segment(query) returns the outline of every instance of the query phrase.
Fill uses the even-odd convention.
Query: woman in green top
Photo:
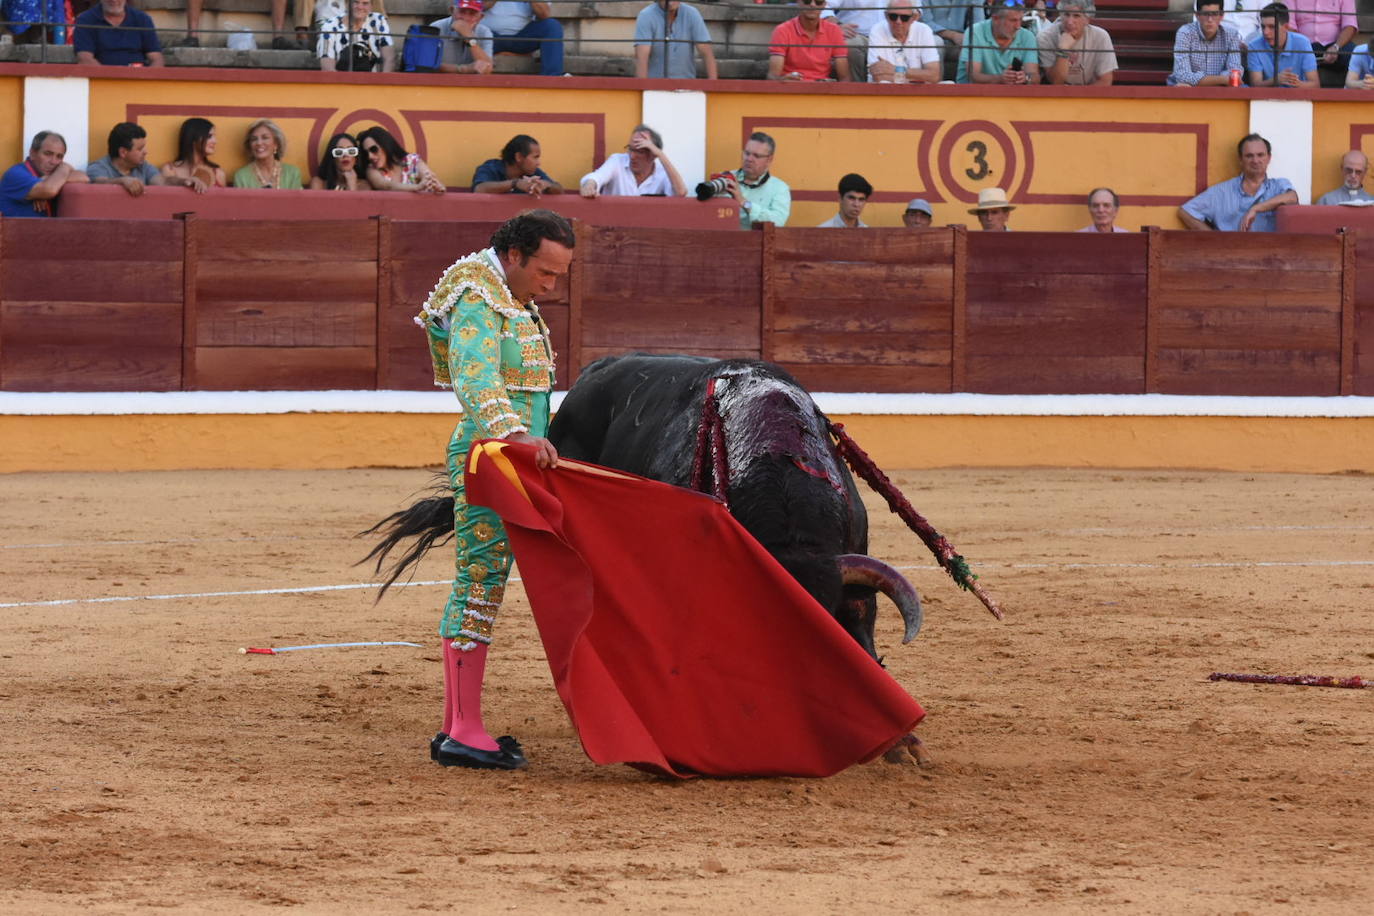
[[[280,127],[268,119],[259,119],[249,126],[244,145],[251,158],[249,163],[235,172],[233,184],[237,188],[251,188],[299,190],[303,188],[300,170],[295,166],[281,161],[286,145],[285,137]]]

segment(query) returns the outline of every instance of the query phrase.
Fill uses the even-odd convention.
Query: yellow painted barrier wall
[[[1057,467],[1212,469],[1261,472],[1374,473],[1374,418],[1083,416],[839,416],[835,416],[880,465],[887,468],[1044,466]],[[440,466],[454,419],[443,414],[316,414],[234,415],[0,416],[0,473],[27,471],[107,471],[229,468],[278,469]]]

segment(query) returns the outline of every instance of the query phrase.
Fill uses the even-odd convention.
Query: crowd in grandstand
[[[797,0],[797,15],[775,26],[767,50],[767,78],[788,81],[846,80],[917,84],[954,81],[960,83],[1110,85],[1119,66],[1111,34],[1095,22],[1094,0],[799,0]],[[313,49],[321,70],[450,72],[483,75],[493,72],[495,54],[538,54],[541,75],[564,75],[564,32],[549,3],[499,0],[452,0],[451,15],[397,35],[380,0],[297,0],[294,37],[286,34],[287,0],[269,0],[274,49]],[[1304,0],[1297,6],[1259,0],[1195,0],[1195,18],[1177,30],[1168,85],[1374,88],[1374,62],[1368,44],[1355,45],[1358,28],[1353,0]],[[70,29],[78,63],[162,67],[163,51],[151,18],[125,0],[4,0],[0,7],[10,30],[0,40],[29,40],[49,28]],[[699,10],[679,0],[655,0],[640,11],[634,29],[634,73],[641,78],[717,78],[719,72],[710,32]],[[186,45],[199,46],[203,0],[188,0]]]
[[[81,172],[65,162],[67,141],[55,131],[42,130],[33,137],[27,157],[0,177],[0,215],[7,217],[57,216],[54,204],[66,183],[114,183],[136,198],[149,186],[183,187],[195,193],[231,186],[225,171],[214,159],[218,143],[213,122],[195,116],[184,121],[178,133],[177,157],[158,169],[148,163],[146,129],[126,121],[110,130],[106,155]],[[330,138],[308,184],[298,166],[282,161],[288,144],[283,130],[269,118],[251,122],[242,143],[249,162],[233,172],[233,188],[266,190],[393,191],[441,195],[449,189],[420,156],[408,152],[390,132],[376,125],[357,134],[339,133]],[[1277,208],[1299,202],[1291,182],[1267,175],[1273,148],[1266,138],[1250,133],[1237,146],[1241,174],[1206,189],[1178,209],[1179,218],[1188,230],[1277,231]],[[578,181],[581,197],[620,196],[686,197],[689,189],[665,152],[661,135],[646,123],[635,126],[624,149]],[[740,168],[714,175],[695,189],[699,200],[730,196],[738,203],[741,228],[763,223],[787,226],[791,209],[791,188],[771,171],[777,144],[769,134],[754,131],[745,143]],[[524,194],[535,198],[564,193],[564,187],[541,169],[542,148],[534,137],[520,133],[507,142],[498,156],[479,164],[466,189],[473,193]],[[1374,199],[1364,188],[1370,162],[1363,152],[1351,149],[1341,160],[1342,185],[1318,198],[1318,205],[1364,205]],[[838,212],[820,228],[868,228],[860,218],[875,189],[861,174],[847,173],[838,181]],[[976,206],[968,210],[984,231],[1007,231],[1015,206],[1002,187],[981,188]],[[1118,232],[1119,198],[1112,188],[1090,190],[1085,201],[1092,221],[1080,232]],[[920,228],[933,225],[934,213],[928,201],[912,199],[901,217],[905,227]]]

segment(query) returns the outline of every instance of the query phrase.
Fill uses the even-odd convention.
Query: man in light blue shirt
[[[1267,177],[1267,169],[1271,159],[1271,144],[1258,134],[1250,134],[1240,141],[1238,151],[1243,174],[1209,188],[1183,205],[1177,214],[1188,229],[1230,231],[1276,231],[1276,211],[1279,206],[1298,203],[1298,197],[1289,180]]]
[[[429,24],[438,29],[443,43],[442,59],[439,68],[440,72],[490,74],[493,68],[492,53],[494,36],[489,27],[482,23],[483,13],[481,0],[453,0],[453,15]]]
[[[790,214],[791,198],[789,186],[770,172],[776,148],[775,140],[764,132],[753,132],[744,146],[742,168],[728,174],[728,191],[739,204],[741,227],[748,230],[756,223],[770,222],[778,226],[784,226]]]
[[[1248,53],[1247,57],[1248,79],[1251,86],[1260,87],[1320,88],[1316,57],[1310,40],[1306,36],[1288,29],[1289,13],[1288,7],[1279,1],[1267,5],[1260,11],[1261,33],[1247,43]]]
[[[718,71],[709,33],[700,12],[690,5],[684,5],[678,0],[659,0],[641,10],[637,17],[634,37],[636,78],[694,79],[698,75],[692,47],[700,52],[707,79],[718,79]],[[664,55],[665,35],[668,45],[667,64]]]
[[[564,58],[563,29],[561,23],[551,17],[549,2],[513,2],[509,0],[483,0],[484,22],[495,36],[494,53],[532,54],[539,52],[542,76],[559,76],[564,74]]]
[[[1345,85],[1346,89],[1374,89],[1374,55],[1371,55],[1368,43],[1354,48],[1351,57]]]

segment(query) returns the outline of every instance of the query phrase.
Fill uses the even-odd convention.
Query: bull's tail
[[[454,532],[454,497],[449,490],[443,495],[436,495],[422,499],[407,508],[394,513],[358,535],[362,537],[380,533],[383,537],[358,564],[375,559],[375,572],[381,575],[390,552],[404,541],[414,538],[414,543],[390,566],[377,597],[378,601],[396,580],[415,567],[429,549],[447,541]]]

